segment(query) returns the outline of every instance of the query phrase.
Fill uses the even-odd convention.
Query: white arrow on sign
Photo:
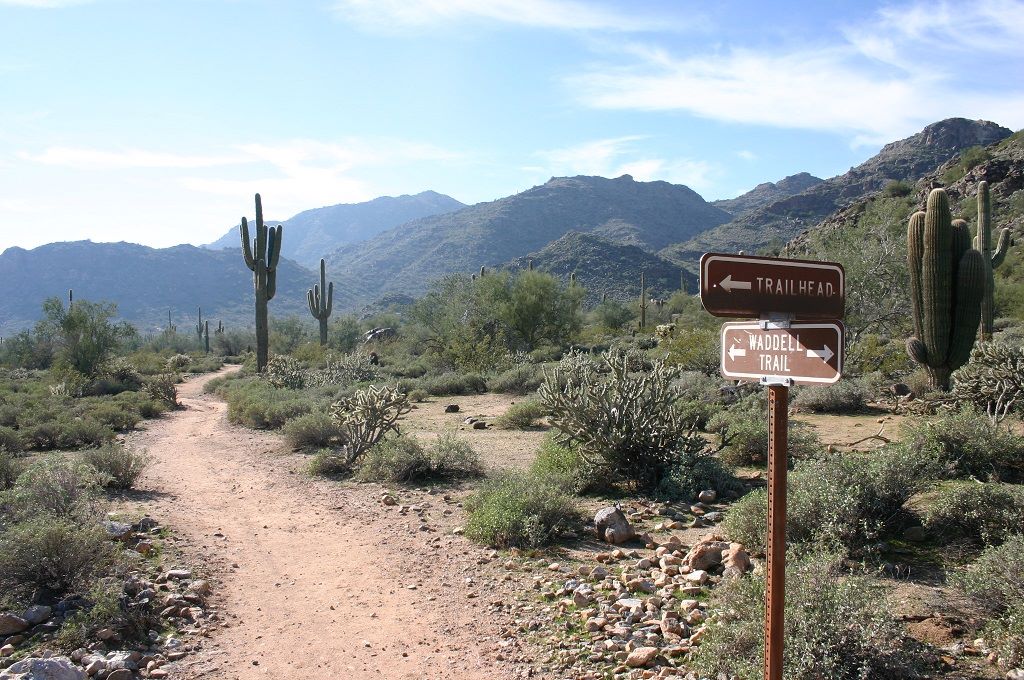
[[[820,358],[827,362],[834,356],[834,352],[826,345],[820,350],[806,349],[806,356],[809,358]]]
[[[731,360],[735,360],[736,356],[747,356],[747,353],[746,349],[736,347],[735,345],[731,345],[728,351],[728,354]]]
[[[725,277],[719,284],[722,288],[731,293],[734,290],[752,290],[752,283],[748,281],[733,281],[731,274]]]

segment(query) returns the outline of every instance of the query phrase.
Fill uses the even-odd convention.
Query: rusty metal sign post
[[[721,374],[730,379],[756,381],[769,388],[768,508],[767,574],[765,592],[765,637],[764,680],[783,680],[787,478],[788,458],[788,387],[794,384],[831,384],[841,379],[845,331],[840,320],[845,312],[845,273],[838,263],[709,253],[701,258],[701,303],[710,314],[722,317],[759,317],[759,321],[723,324],[721,339]],[[816,321],[807,324],[797,319]]]

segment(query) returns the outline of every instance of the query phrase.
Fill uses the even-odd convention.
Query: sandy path
[[[226,404],[201,392],[210,375],[193,378],[178,388],[184,409],[152,423],[132,440],[148,449],[152,462],[139,486],[153,497],[142,506],[184,538],[185,554],[197,555],[218,584],[213,602],[225,612],[227,625],[217,631],[201,650],[178,665],[177,678],[504,678],[510,671],[486,657],[495,647],[498,617],[485,615],[477,608],[486,607],[465,578],[485,553],[438,525],[422,530],[446,504],[438,495],[401,500],[427,508],[421,516],[389,514],[375,499],[380,487],[314,481],[298,473],[303,457],[287,450],[276,435],[231,426],[226,419]]]

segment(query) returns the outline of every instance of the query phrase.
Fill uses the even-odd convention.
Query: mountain
[[[308,267],[316,267],[320,258],[342,246],[364,240],[406,222],[424,217],[446,213],[466,206],[450,196],[430,191],[425,191],[415,195],[385,196],[361,203],[333,205],[304,211],[283,222],[285,236],[282,246],[282,255]],[[235,226],[219,239],[205,246],[210,249],[239,248],[239,233]]]
[[[168,309],[180,333],[195,323],[197,307],[202,307],[204,316],[214,322],[222,318],[226,325],[252,326],[254,301],[251,272],[245,265],[239,249],[217,251],[182,245],[161,249],[126,243],[94,243],[90,241],[50,243],[31,250],[13,247],[0,254],[0,289],[18,293],[0,296],[0,336],[30,327],[40,317],[42,300],[53,296],[66,299],[68,289],[74,289],[75,299],[117,302],[119,316],[146,332],[166,327]],[[315,274],[282,257],[279,264],[276,296],[270,303],[271,315],[306,314],[305,292],[316,280]],[[349,300],[346,288],[335,286],[336,306],[345,307]]]
[[[390,292],[422,293],[433,280],[449,272],[472,272],[482,265],[494,267],[538,251],[572,231],[589,233],[651,253],[728,221],[732,217],[723,210],[709,204],[688,187],[662,182],[636,182],[628,174],[614,179],[584,176],[554,178],[527,191],[491,202],[474,205],[449,213],[414,220],[363,242],[343,247],[327,257],[331,272],[342,272],[361,283],[374,297]]]
[[[711,204],[724,210],[732,215],[734,219],[742,217],[756,209],[782,199],[798,194],[825,181],[806,172],[802,172],[795,175],[788,176],[775,183],[769,182],[761,183],[751,190],[735,198],[712,201]]]
[[[1012,134],[1010,130],[991,122],[951,118],[930,125],[909,138],[888,144],[875,156],[844,174],[827,180],[797,194],[771,202],[683,243],[664,249],[660,255],[688,268],[695,269],[702,253],[710,251],[734,252],[741,249],[752,252],[774,245],[780,247],[803,231],[813,226],[835,211],[882,188],[892,181],[915,181],[970,147],[985,146],[999,141]]]
[[[649,296],[664,299],[680,289],[681,276],[685,278],[688,291],[696,291],[696,277],[668,261],[636,246],[618,243],[598,235],[572,231],[536,252],[510,261],[504,268],[515,271],[528,268],[531,259],[535,269],[550,273],[567,282],[574,272],[579,284],[587,290],[587,304],[599,303],[604,293],[611,299],[625,302],[638,299],[640,292],[640,274],[644,274]]]

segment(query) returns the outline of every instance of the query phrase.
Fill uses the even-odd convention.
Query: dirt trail
[[[477,573],[483,552],[443,528],[444,500],[438,495],[403,493],[402,503],[417,503],[426,509],[421,515],[388,513],[375,498],[380,488],[314,481],[298,473],[304,458],[287,450],[277,435],[231,426],[226,419],[226,404],[201,392],[210,375],[194,378],[178,387],[184,409],[152,423],[132,441],[147,448],[153,461],[138,486],[153,497],[141,507],[184,537],[185,549],[218,584],[214,604],[223,610],[227,625],[214,633],[201,650],[180,663],[174,678],[506,678],[512,671],[494,659],[499,618],[479,610],[488,606],[465,577]]]

